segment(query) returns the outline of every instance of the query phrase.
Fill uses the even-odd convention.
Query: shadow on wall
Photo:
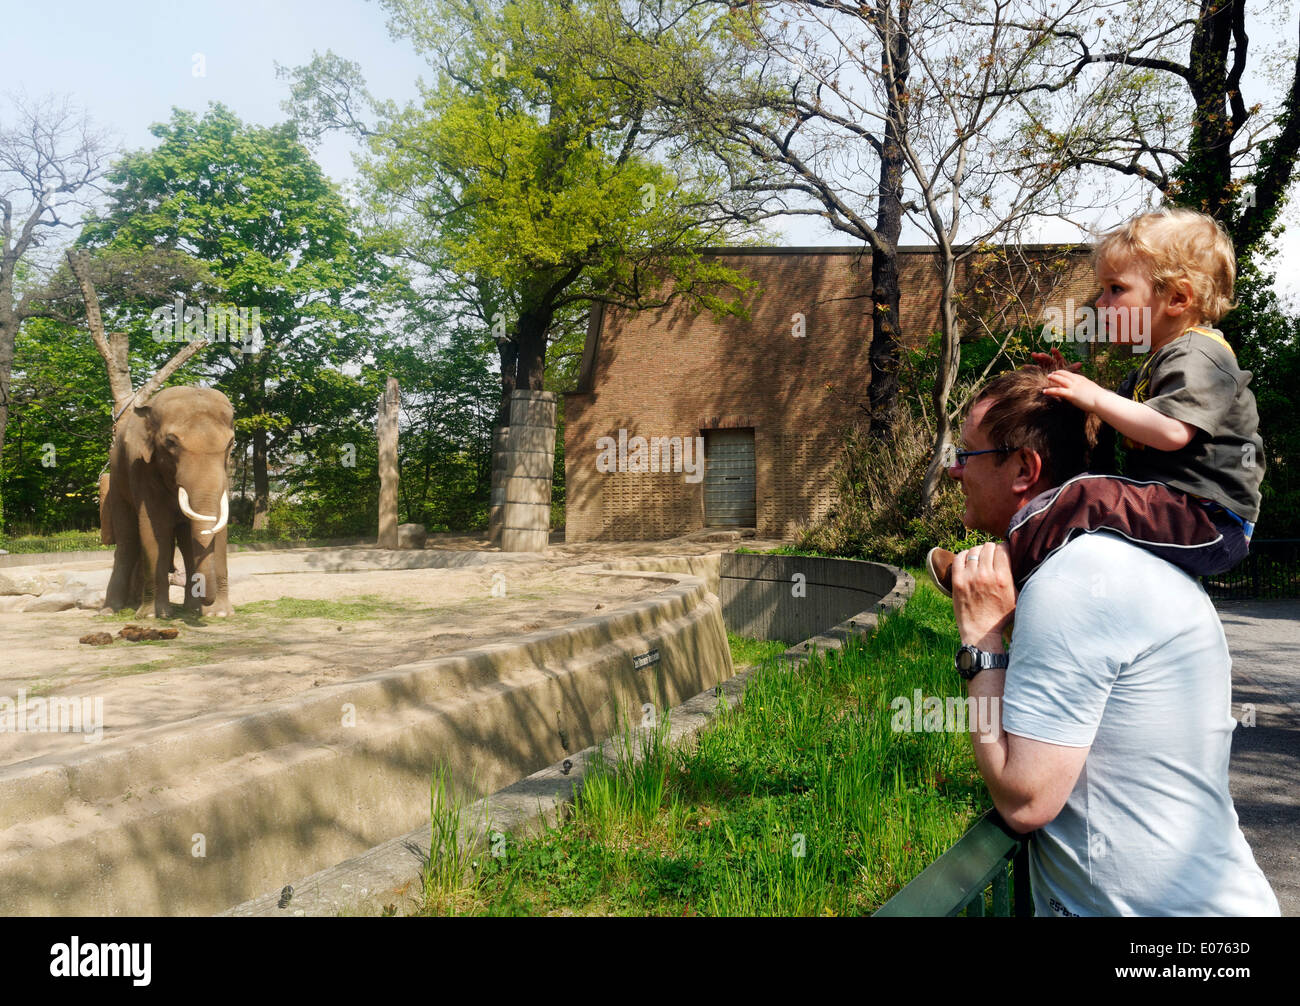
[[[720,597],[727,631],[749,638],[781,641],[792,644],[817,635],[855,615],[874,609],[879,601],[896,588],[897,570],[882,564],[857,560],[779,555],[725,553],[721,556]]]

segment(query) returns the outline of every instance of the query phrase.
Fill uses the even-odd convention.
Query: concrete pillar
[[[504,524],[506,495],[505,490],[507,471],[509,440],[509,426],[495,428],[493,435],[490,501],[488,515],[488,536],[492,544],[499,545]]]
[[[380,398],[377,417],[378,454],[380,482],[378,534],[378,547],[393,549],[398,548],[397,511],[399,475],[398,466],[398,426],[400,399],[398,380],[389,377],[385,394]]]
[[[551,486],[554,466],[556,397],[553,392],[516,390],[512,393],[505,482],[505,507],[501,543],[502,550],[509,552],[545,552],[549,535]]]

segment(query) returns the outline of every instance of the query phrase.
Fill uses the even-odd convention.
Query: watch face
[[[969,650],[963,649],[957,653],[957,665],[960,670],[967,671],[973,668],[974,664],[974,656]]]

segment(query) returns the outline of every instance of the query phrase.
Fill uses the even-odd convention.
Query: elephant
[[[147,404],[131,408],[119,423],[112,450],[106,491],[101,490],[101,540],[117,547],[102,614],[138,603],[137,618],[171,617],[169,591],[174,549],[179,546],[185,565],[185,609],[224,618],[233,613],[228,594],[227,543],[229,500],[228,469],[234,442],[233,408],[227,396],[214,389],[178,385],[158,392]]]

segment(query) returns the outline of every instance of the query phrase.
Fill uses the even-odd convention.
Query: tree
[[[43,318],[28,318],[16,338],[6,451],[0,462],[0,486],[3,492],[6,529],[11,534],[82,530],[98,527],[97,480],[109,456],[112,401],[104,368],[91,342],[70,326]]]
[[[129,333],[107,330],[102,294],[109,294],[111,314],[130,316],[132,306],[171,303],[175,297],[205,300],[216,291],[206,266],[183,253],[149,247],[106,252],[92,258],[83,247],[68,250],[66,263],[36,295],[32,307],[33,316],[45,317],[88,330],[91,341],[105,365],[113,403],[114,424],[131,403],[143,404],[188,360],[211,343],[203,339],[188,342],[157,369],[150,368],[151,376],[137,389],[132,381]]]
[[[469,311],[495,332],[503,385],[536,390],[544,387],[547,349],[558,328],[570,327],[593,300],[640,308],[681,296],[719,312],[740,310],[719,295],[725,285],[745,286],[742,276],[701,259],[700,248],[739,236],[746,213],[723,183],[684,148],[671,148],[671,126],[661,118],[645,89],[609,70],[620,60],[644,66],[656,52],[626,25],[616,0],[588,0],[557,6],[537,0],[483,4],[459,0],[385,0],[393,35],[410,39],[430,60],[435,79],[421,86],[421,100],[402,109],[369,98],[358,66],[329,53],[292,72],[290,109],[317,134],[331,128],[347,129],[369,144],[363,170],[375,210],[388,216],[402,254],[423,264],[433,279],[461,292]],[[657,36],[665,49],[685,46],[696,25],[687,3],[674,9],[684,20]]]
[[[360,360],[379,341],[382,322],[368,313],[392,277],[368,239],[355,227],[355,217],[288,124],[266,128],[245,125],[225,107],[214,103],[202,119],[176,108],[170,122],[151,129],[161,142],[157,149],[130,154],[112,167],[108,212],[87,224],[82,240],[89,247],[177,249],[206,263],[231,301],[259,323],[259,336],[204,359],[210,376],[235,404],[237,432],[252,454],[254,528],[265,527],[270,495],[269,463],[272,455],[298,433],[356,408],[355,383],[335,377],[345,362]]]
[[[10,390],[16,340],[20,326],[33,314],[32,291],[20,289],[20,266],[38,250],[46,247],[54,235],[74,229],[79,224],[72,211],[87,207],[87,197],[96,190],[107,148],[103,135],[95,131],[87,115],[67,98],[48,97],[34,101],[21,97],[13,101],[11,123],[0,122],[0,460],[3,456],[11,405]]]
[[[903,180],[906,165],[899,139],[910,121],[910,4],[859,5],[835,1],[737,5],[728,3],[708,4],[709,33],[724,41],[710,50],[683,53],[669,72],[654,77],[654,93],[691,136],[698,137],[726,168],[732,187],[759,200],[762,208],[754,217],[812,215],[864,244],[871,254],[871,289],[861,294],[872,304],[872,334],[869,352],[871,378],[867,394],[871,436],[887,437],[897,405],[899,356],[901,341],[898,247],[904,211]],[[830,31],[831,45],[811,32],[810,10],[844,16],[860,33],[851,43]],[[863,95],[838,90],[842,70],[859,71],[870,59],[878,60],[874,93]],[[838,106],[824,101],[829,92],[845,99]],[[621,71],[630,78],[639,68],[626,64]],[[861,188],[856,183],[860,176],[872,180]]]
[[[1021,90],[1040,140],[1038,151],[1069,166],[1125,176],[1148,184],[1170,202],[1201,209],[1223,222],[1241,259],[1247,258],[1268,235],[1287,197],[1300,146],[1300,46],[1288,56],[1289,74],[1249,105],[1243,83],[1251,56],[1245,0],[1166,0],[1161,5],[1110,19],[1086,31],[1078,26],[1060,27],[1055,33],[1070,49],[1055,80]],[[1092,86],[1100,67],[1130,99],[1112,106],[1110,115],[1085,122],[1057,122],[1050,105],[1027,100]]]

